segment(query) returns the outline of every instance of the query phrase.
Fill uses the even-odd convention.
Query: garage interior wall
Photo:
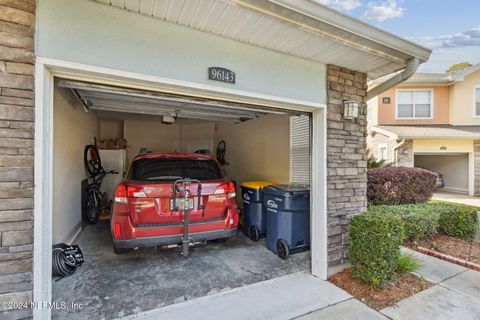
[[[239,124],[225,123],[218,123],[215,135],[215,145],[222,140],[226,141],[227,147],[226,159],[229,164],[225,169],[230,178],[239,183],[250,180],[262,180],[271,181],[277,183],[288,183],[290,170],[290,141],[289,116],[273,115],[267,115],[262,117]]]
[[[163,124],[160,119],[152,121],[140,120],[125,120],[123,124],[123,136],[127,141],[129,148],[127,148],[128,164],[143,146],[150,151],[167,153],[182,152],[193,152],[200,149],[210,149],[213,153],[214,133],[215,124],[211,122],[180,121],[175,124]]]
[[[68,241],[80,227],[81,219],[81,181],[86,178],[83,160],[84,145],[92,142],[94,136],[99,136],[99,120],[93,112],[85,112],[81,103],[69,89],[55,88],[54,93],[54,111],[53,162],[53,243]]]
[[[456,154],[454,155],[415,155],[414,159],[416,168],[419,167],[443,174],[445,182],[445,189],[464,193],[468,193],[469,180],[469,174],[468,169],[469,167],[468,154]]]
[[[265,115],[265,116],[238,124],[231,122],[210,122],[186,120],[182,120],[174,124],[163,124],[160,119],[154,120],[125,119],[122,124],[123,132],[119,133],[112,121],[100,120],[101,138],[124,137],[128,141],[127,158],[129,164],[142,146],[153,152],[183,152],[190,153],[200,149],[210,149],[214,155],[216,146],[220,140],[226,141],[227,147],[226,159],[230,164],[224,167],[229,177],[238,182],[250,180],[266,180],[278,183],[288,183],[290,170],[290,130],[289,117],[285,115]]]
[[[123,138],[123,132],[124,130],[123,125],[123,120],[100,120],[100,134],[99,132],[100,137],[105,138]]]

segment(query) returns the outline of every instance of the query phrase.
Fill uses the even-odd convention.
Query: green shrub
[[[429,204],[420,204],[416,205],[376,206],[369,206],[369,212],[381,214],[392,214],[400,216],[404,223],[406,240],[413,242],[417,242],[433,236],[437,234],[439,225],[439,212]]]
[[[440,213],[439,224],[439,228],[441,232],[447,235],[464,239],[472,239],[473,233],[475,228],[476,216],[475,212],[480,209],[480,208],[470,206],[461,204],[450,203],[446,202],[435,201],[430,204],[432,208]]]
[[[390,214],[382,214],[366,213],[352,218],[349,230],[349,254],[352,265],[351,271],[352,276],[365,282],[375,287],[381,287],[394,278],[400,256],[400,245],[404,239],[404,226],[402,221],[399,216]]]
[[[418,271],[422,266],[422,264],[420,260],[415,257],[411,254],[403,253],[402,252],[398,262],[397,268],[397,272],[401,274]]]

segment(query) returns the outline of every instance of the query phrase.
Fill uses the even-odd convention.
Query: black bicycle
[[[97,223],[103,208],[107,206],[105,193],[101,192],[100,188],[104,177],[108,174],[117,174],[119,173],[113,170],[106,172],[101,165],[101,159],[97,147],[94,145],[87,145],[84,150],[84,162],[86,170],[89,175],[89,180],[92,180],[88,184],[85,194],[82,200],[82,216],[85,222],[89,224],[93,224]]]

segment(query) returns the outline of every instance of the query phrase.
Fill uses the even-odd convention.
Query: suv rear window
[[[202,181],[209,180],[214,180],[221,179],[222,175],[217,163],[213,160],[203,159],[153,158],[146,158],[134,161],[128,175],[128,179],[139,181],[173,181],[177,179],[186,178],[197,179]]]

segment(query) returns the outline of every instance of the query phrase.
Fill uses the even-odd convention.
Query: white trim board
[[[326,183],[326,106],[323,104],[258,94],[145,75],[45,58],[37,57],[35,69],[35,127],[34,200],[34,240],[33,301],[44,305],[52,301],[52,272],[51,268],[53,180],[53,105],[54,77],[133,88],[179,94],[281,108],[313,112],[313,128],[312,181],[311,200],[311,230],[312,274],[326,280],[328,267],[327,250],[327,216]],[[47,307],[33,309],[33,319],[51,319],[51,309]]]
[[[476,109],[476,105],[477,101],[476,96],[476,91],[479,90],[480,90],[480,85],[475,85],[473,88],[473,117],[476,118],[480,118],[480,114],[477,114]]]

